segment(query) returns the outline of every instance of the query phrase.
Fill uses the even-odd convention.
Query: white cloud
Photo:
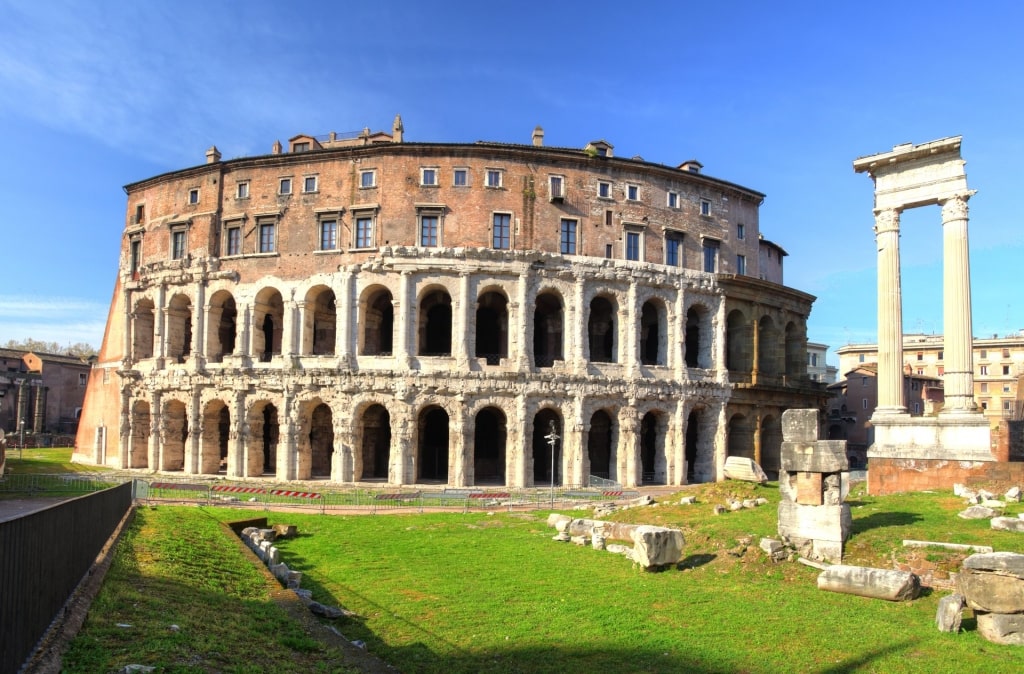
[[[5,343],[9,340],[33,339],[68,344],[84,342],[99,348],[103,336],[108,310],[107,306],[93,301],[76,298],[58,297],[0,296],[0,343]]]

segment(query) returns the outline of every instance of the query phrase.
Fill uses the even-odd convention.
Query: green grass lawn
[[[682,527],[687,540],[681,567],[655,574],[639,570],[623,557],[554,541],[544,513],[324,516],[271,512],[269,521],[298,524],[300,537],[278,543],[288,566],[304,572],[303,584],[319,601],[353,610],[360,617],[336,623],[347,638],[364,640],[371,651],[405,672],[908,672],[1023,671],[1024,649],[992,645],[978,636],[968,612],[962,634],[940,634],[933,625],[940,590],[901,604],[817,591],[815,570],[793,563],[771,564],[756,547],[759,537],[774,535],[778,488],[729,482],[701,487],[698,505],[637,508],[616,513],[613,518]],[[232,663],[251,662],[254,652],[281,651],[284,663],[303,656],[305,667],[326,658],[304,642],[269,612],[266,598],[250,587],[245,563],[224,552],[232,547],[217,541],[210,522],[251,518],[254,512],[165,506],[142,510],[134,535],[119,549],[117,562],[66,665],[67,671],[96,671],[133,662],[164,663],[165,671],[232,671]],[[1024,536],[989,530],[987,521],[960,521],[961,501],[943,493],[872,497],[851,493],[855,529],[848,546],[847,562],[890,567],[906,553],[900,544],[903,538],[992,544],[998,550],[1024,551]],[[766,495],[770,505],[715,517],[710,508],[728,495]],[[119,622],[143,625],[142,634],[158,637],[159,651],[130,633],[112,626]],[[938,566],[960,564],[944,554],[930,553]],[[165,633],[170,621],[183,626],[178,636]]]
[[[13,474],[45,474],[68,473],[96,473],[109,472],[109,468],[87,464],[71,462],[73,448],[28,448],[21,450],[8,448],[6,454],[6,472]]]

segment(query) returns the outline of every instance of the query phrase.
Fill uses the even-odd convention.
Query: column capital
[[[880,209],[874,211],[875,219],[874,231],[876,235],[891,231],[899,232],[900,218],[900,211],[897,209]]]
[[[968,218],[968,200],[976,191],[968,191],[940,201],[943,223],[959,220],[964,220]]]

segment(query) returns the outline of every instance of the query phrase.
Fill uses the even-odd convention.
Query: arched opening
[[[361,469],[361,476],[356,479],[367,480],[387,480],[389,471],[391,439],[390,416],[386,408],[379,404],[373,404],[362,414]]]
[[[502,293],[491,291],[481,295],[478,302],[476,313],[476,340],[475,355],[479,358],[486,358],[489,365],[498,365],[501,359],[508,357],[508,320],[507,299]]]
[[[758,322],[758,362],[759,372],[764,375],[775,376],[782,374],[781,361],[781,347],[779,331],[770,316],[763,316]]]
[[[640,426],[640,452],[642,469],[641,474],[642,484],[667,484],[667,457],[665,451],[665,438],[666,424],[660,415],[654,412],[648,412],[643,416]]]
[[[452,314],[451,299],[448,293],[442,289],[437,289],[426,293],[420,303],[419,318],[419,356],[451,356],[452,327]]]
[[[686,479],[687,483],[692,483],[697,481],[698,446],[700,441],[699,424],[699,416],[697,411],[691,411],[687,419],[685,438],[685,448],[684,453],[686,464]]]
[[[200,453],[200,472],[204,474],[214,474],[226,472],[230,432],[230,412],[226,402],[216,399],[208,402],[203,411]]]
[[[136,304],[133,316],[133,360],[151,359],[154,355],[154,303],[149,298],[143,298]]]
[[[801,329],[794,322],[788,322],[785,329],[785,374],[788,378],[797,379],[804,379],[807,373],[806,364],[806,353],[807,349]]]
[[[534,316],[534,358],[535,366],[539,368],[551,367],[555,360],[563,360],[563,308],[561,299],[555,292],[547,292],[537,295]]]
[[[148,454],[151,423],[150,404],[144,401],[136,401],[132,407],[131,430],[131,443],[128,461],[128,468],[148,468]]]
[[[781,447],[783,440],[780,416],[768,415],[762,419],[761,430],[761,459],[760,464],[763,470],[775,479],[781,467]]]
[[[309,290],[306,296],[303,331],[304,353],[312,355],[334,355],[335,351],[336,331],[336,300],[334,291],[324,286],[317,286]]]
[[[612,302],[606,297],[596,297],[591,301],[588,322],[588,338],[591,362],[616,362],[615,348],[616,334],[615,308]]]
[[[281,355],[284,315],[284,309],[283,300],[280,292],[273,288],[265,288],[259,292],[254,303],[253,322],[253,354],[262,362],[270,362],[273,356]]]
[[[488,484],[501,485],[505,484],[506,444],[507,431],[505,414],[498,408],[489,407],[480,411],[476,416],[474,434],[474,485]]]
[[[270,474],[276,471],[277,446],[279,439],[279,431],[278,410],[276,406],[268,401],[258,401],[252,407],[248,415],[249,432],[247,446],[246,477],[257,477],[264,474]]]
[[[189,432],[186,407],[183,402],[175,400],[168,400],[164,407],[164,413],[161,422],[163,427],[161,461],[160,470],[169,471],[180,471],[184,470],[186,444]]]
[[[360,353],[364,355],[376,355],[387,356],[391,355],[393,350],[394,310],[392,294],[388,289],[378,286],[369,290],[364,294],[363,319],[362,344]]]
[[[321,403],[312,410],[309,437],[309,443],[311,454],[311,476],[316,477],[330,477],[331,469],[334,446],[333,416],[331,408],[327,404]]]
[[[666,325],[664,306],[652,301],[648,301],[643,304],[641,311],[640,332],[640,360],[643,365],[666,365],[665,355],[666,351],[665,345]]]
[[[534,417],[532,436],[533,481],[534,486],[562,485],[561,461],[563,438],[556,440],[554,446],[554,455],[548,437],[553,429],[557,436],[563,436],[561,418],[555,410],[549,409],[541,409]]]
[[[170,300],[167,312],[167,356],[174,362],[183,363],[190,356],[192,348],[192,316],[191,301],[189,297],[183,294],[176,294]]]
[[[449,446],[449,415],[444,409],[438,406],[431,406],[420,412],[418,426],[419,449],[418,474],[419,481],[430,481],[447,482],[448,478]]]
[[[740,311],[734,310],[728,314],[726,326],[726,345],[727,369],[731,371],[744,372],[750,372],[752,368],[753,357],[752,334],[751,326]]]
[[[711,330],[709,322],[709,312],[704,306],[696,305],[689,308],[686,314],[685,337],[685,360],[687,367],[695,368],[710,369],[712,365]]]
[[[223,362],[224,356],[233,354],[236,344],[237,318],[237,309],[235,301],[231,293],[225,290],[219,290],[211,297],[207,323],[208,327],[206,352],[210,362]]]
[[[598,410],[592,415],[587,440],[587,449],[590,466],[590,476],[611,480],[617,480],[615,456],[613,441],[613,422],[611,416],[603,410]]]
[[[749,420],[745,415],[737,413],[730,417],[728,424],[728,432],[727,455],[744,457],[754,459],[754,429]]]

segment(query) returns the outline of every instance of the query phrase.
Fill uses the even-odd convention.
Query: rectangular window
[[[985,376],[989,375],[988,374],[988,370],[987,365],[981,365],[980,368],[980,375]]]
[[[279,184],[279,195],[290,195],[292,192],[292,178],[281,178]]]
[[[938,354],[938,360],[943,360],[944,351],[939,351]]]
[[[1002,373],[1005,377],[1006,376],[1010,375],[1010,366],[1006,365],[1002,365]]]
[[[189,190],[188,201],[189,204],[194,205],[199,203],[199,188],[193,188]]]
[[[627,185],[627,200],[634,201],[639,201],[639,186],[630,184],[631,185]]]
[[[438,186],[438,176],[436,168],[421,168],[421,186]]]
[[[605,210],[605,225],[611,227],[613,220],[613,211],[609,210]]]
[[[464,168],[456,168],[453,173],[453,185],[457,187],[469,186],[468,177],[468,169]]]
[[[1004,348],[1003,350],[1002,348],[1002,356],[1004,359],[1010,357],[1010,351],[1008,348]]]
[[[82,387],[86,386],[87,380],[87,374],[85,373],[79,373],[79,386]]]
[[[920,414],[920,403],[918,402],[914,402],[913,405],[913,413],[916,414]]]
[[[1005,401],[1002,401],[1002,407],[1004,411],[1010,411],[1011,409],[1011,401],[1007,400],[1003,400]]]
[[[665,241],[666,260],[665,263],[670,266],[681,266],[681,257],[680,253],[682,249],[682,238],[676,234],[667,234]]]
[[[259,253],[271,253],[276,251],[276,224],[271,222],[259,224]]]
[[[982,400],[981,402],[981,406],[983,410],[987,410],[988,409],[989,401],[987,400]]]
[[[330,219],[320,221],[320,250],[333,250],[337,249],[337,220]]]
[[[858,362],[862,363],[865,362],[865,354],[859,354],[858,358]]]
[[[372,188],[376,187],[375,176],[375,170],[369,169],[371,170],[362,170],[360,173],[360,188],[366,189],[367,188]]]
[[[560,226],[561,253],[565,255],[575,255],[577,252],[577,221],[572,219],[568,219],[562,218]]]
[[[868,407],[868,402],[866,398],[863,398],[862,401],[862,409],[865,409],[865,411]]]
[[[241,253],[241,227],[237,226],[228,227],[227,232],[225,251],[225,255],[229,256],[240,255]]]
[[[493,217],[492,242],[492,247],[496,249],[510,249],[510,234],[511,218],[510,214],[496,213]]]
[[[144,204],[137,204],[133,224],[139,224],[143,222],[145,218],[145,208]]]
[[[369,216],[356,217],[355,228],[355,247],[359,249],[373,248],[373,217]]]
[[[605,249],[605,258],[610,259],[613,257],[613,248],[612,244],[606,244]]]
[[[983,393],[987,393],[988,391],[988,384],[987,382],[984,382],[980,383],[980,392]]]
[[[862,377],[862,387],[867,387],[867,377]]]
[[[937,374],[938,376],[942,376],[944,373],[944,367],[942,366],[938,366],[937,369]]]
[[[736,273],[739,275],[746,275],[746,260],[744,255],[737,255],[737,268]]]
[[[710,273],[714,273],[718,271],[718,260],[719,242],[711,239],[705,239],[703,245],[703,271]]]
[[[711,216],[711,205],[710,201],[705,199],[701,199],[700,204],[700,216]]]
[[[667,207],[674,209],[678,208],[679,202],[679,194],[675,192],[667,192]]]
[[[297,142],[293,144],[292,148],[294,153],[308,152],[310,149],[310,144],[307,140],[306,142]]]
[[[178,260],[185,258],[186,246],[186,231],[182,229],[171,231],[171,245],[172,243],[171,259]]]
[[[741,240],[745,239],[745,225],[741,223],[737,223],[737,240]]]
[[[1011,393],[1011,386],[1008,384],[1004,384],[1002,388],[1002,392],[1005,393]]]
[[[425,247],[437,247],[439,239],[439,217],[436,215],[420,215],[420,246]]]
[[[611,189],[612,187],[610,182],[602,181],[598,181],[598,198],[609,199],[611,198]]]
[[[641,237],[641,232],[631,231],[626,232],[625,251],[625,256],[627,260],[638,261],[640,260]]]
[[[141,238],[135,238],[130,241],[130,272],[133,277],[137,276],[141,263]]]
[[[303,193],[312,193],[318,191],[318,182],[316,176],[305,176],[303,182]]]
[[[559,200],[564,199],[565,195],[564,180],[563,176],[549,176],[549,192],[551,200]]]
[[[917,352],[916,356],[916,360],[921,361],[923,360],[923,352]]]
[[[987,358],[987,350],[983,349],[981,350],[980,351],[980,358],[983,358],[981,359]]]
[[[486,173],[486,186],[492,188],[498,188],[502,187],[503,171],[496,169],[488,169]]]
[[[249,198],[249,182],[239,182],[237,185],[236,197],[239,199],[245,199]]]

